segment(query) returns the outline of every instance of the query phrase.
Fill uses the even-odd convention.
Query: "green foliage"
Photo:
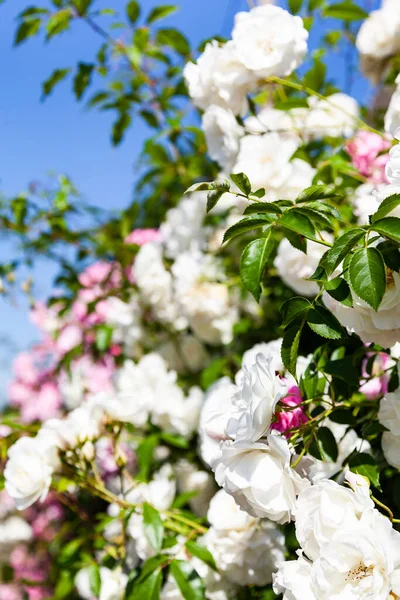
[[[374,309],[378,310],[383,298],[386,287],[386,277],[384,261],[380,252],[375,248],[364,248],[356,251],[351,260],[349,269],[350,281],[351,287],[357,295]]]
[[[144,530],[146,537],[151,545],[157,552],[161,550],[163,538],[164,531],[164,527],[163,522],[158,511],[148,503],[144,503],[143,508]]]
[[[271,232],[270,230],[266,233],[265,237],[254,240],[247,245],[241,256],[240,265],[240,274],[244,284],[258,302],[261,294],[261,288],[260,281],[268,259],[274,247],[273,241],[271,238]]]
[[[170,567],[171,574],[175,580],[182,595],[185,600],[204,600],[205,597],[204,592],[204,584],[197,573],[190,564],[181,560],[172,560]]]

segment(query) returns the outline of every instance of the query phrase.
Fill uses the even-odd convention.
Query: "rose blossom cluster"
[[[345,598],[360,599],[371,598],[383,600],[397,597],[400,592],[400,534],[393,527],[389,519],[375,509],[369,494],[369,485],[367,479],[349,472],[347,478],[350,488],[342,486],[331,480],[324,480],[300,493],[297,501],[296,522],[296,536],[300,546],[297,560],[282,562],[274,579],[274,589],[276,593],[283,593],[284,600],[323,600],[327,598]]]

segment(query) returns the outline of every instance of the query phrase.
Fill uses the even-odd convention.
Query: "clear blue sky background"
[[[90,61],[99,45],[99,38],[82,23],[75,24],[71,32],[57,37],[46,48],[41,39],[34,39],[16,49],[12,45],[15,28],[15,16],[30,4],[46,5],[46,1],[6,0],[0,9],[0,122],[1,140],[0,187],[7,196],[17,193],[33,180],[44,180],[49,172],[65,172],[72,178],[85,198],[92,203],[102,207],[117,209],[125,206],[131,201],[134,162],[147,131],[138,121],[131,128],[123,143],[117,148],[112,148],[109,138],[112,115],[86,110],[73,99],[69,84],[62,83],[45,103],[40,102],[41,84],[55,68],[72,66],[79,60]],[[176,0],[181,10],[164,21],[166,25],[180,28],[195,45],[216,33],[228,37],[232,28],[233,16],[237,11],[247,9],[247,0]],[[29,322],[25,303],[19,298],[11,301],[0,300],[0,399],[4,398],[12,358],[16,351],[28,347],[37,337],[37,332]],[[52,271],[45,262],[36,273],[36,290],[39,296],[48,294]],[[344,64],[342,59],[333,54],[329,59],[330,71],[339,81],[343,81]],[[353,95],[365,102],[368,88],[364,80],[356,79]],[[98,0],[98,6],[122,10],[125,4],[124,0]],[[149,9],[160,2],[156,0],[144,0],[143,4]],[[362,6],[376,4],[378,0],[359,0]],[[329,24],[325,22],[319,26],[318,36]]]

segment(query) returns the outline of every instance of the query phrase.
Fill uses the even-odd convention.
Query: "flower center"
[[[364,563],[360,562],[357,566],[349,570],[345,579],[346,582],[350,580],[355,581],[359,581],[371,575],[372,575],[374,569],[373,564],[367,567]]]

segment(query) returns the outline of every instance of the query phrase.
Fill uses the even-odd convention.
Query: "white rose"
[[[262,354],[257,354],[254,363],[249,367],[244,367],[240,386],[232,400],[233,412],[228,421],[226,430],[231,439],[251,441],[256,441],[265,435],[270,427],[277,403],[287,395],[287,386],[273,370],[273,357],[266,357]]]
[[[267,437],[267,442],[257,442],[253,443],[241,441],[236,442],[226,441],[221,445],[222,457],[212,465],[214,470],[217,483],[232,495],[241,508],[253,516],[267,517],[276,522],[283,523],[290,521],[294,516],[297,494],[311,484],[290,467],[290,451],[286,440],[274,431]]]
[[[235,17],[235,25],[231,35],[239,58],[248,69],[254,71],[258,77],[278,76],[283,77],[289,75],[302,63],[307,51],[308,31],[304,28],[302,19],[297,16],[293,16],[285,10],[271,5],[267,5],[254,8],[248,12],[240,12]]]
[[[359,116],[359,105],[355,99],[343,93],[335,93],[325,99],[320,99],[312,97],[307,100],[311,108],[306,112],[301,112],[297,120],[298,128],[302,131],[308,140],[318,140],[326,136],[335,137],[349,137],[354,134],[357,126],[357,120]]]
[[[382,436],[381,444],[384,455],[388,463],[392,466],[400,470],[400,436],[394,435],[393,433],[385,431]]]
[[[209,230],[202,225],[206,214],[207,192],[196,192],[183,197],[180,201],[177,206],[168,210],[165,216],[164,222],[160,225],[160,232],[163,238],[166,255],[170,258],[176,258],[181,254],[188,251],[193,252],[200,251],[205,248],[206,238]]]
[[[14,515],[8,518],[4,521],[0,523],[0,556],[3,549],[4,550],[9,550],[9,546],[13,546],[20,543],[26,543],[32,540],[33,535],[32,528],[26,520],[18,516]]]
[[[280,243],[274,263],[279,275],[286,285],[299,294],[307,296],[315,296],[319,291],[319,287],[317,283],[313,281],[306,280],[312,276],[316,269],[320,260],[327,249],[324,245],[308,240],[307,241],[307,254],[293,247],[285,237]],[[324,233],[324,239],[329,242],[332,238],[329,234]]]
[[[220,446],[220,441],[229,439],[226,429],[227,422],[232,408],[232,398],[236,391],[236,387],[227,376],[217,381],[207,390],[204,403],[201,411],[199,431],[200,441],[200,450],[201,456],[204,462],[209,465],[221,455]]]
[[[398,591],[398,572],[399,562],[400,534],[393,529],[390,521],[376,510],[372,510],[365,513],[356,525],[350,528],[342,528],[335,532],[329,542],[322,548],[319,556],[313,564],[311,573],[312,587],[317,599],[330,598],[351,598],[355,600],[362,600],[369,598],[376,600],[387,600],[391,597],[396,597]]]
[[[44,501],[50,488],[52,479],[53,472],[58,463],[58,458],[56,449],[53,444],[48,445],[44,435],[40,440],[39,437],[33,438],[24,437],[19,439],[8,451],[8,460],[4,469],[5,487],[8,493],[14,500],[19,511],[31,506],[36,500]]]
[[[311,563],[300,554],[297,560],[288,561],[280,563],[279,568],[273,579],[274,579],[273,588],[276,594],[283,594],[283,600],[318,600],[312,589],[311,576]]]
[[[355,194],[352,200],[354,214],[357,218],[357,222],[361,225],[369,224],[369,216],[375,213],[378,209],[381,201],[377,194],[384,193],[387,186],[384,184],[380,184],[364,183],[355,190]],[[379,193],[374,193],[376,191]]]
[[[375,11],[372,11],[369,16],[362,24],[357,36],[356,42],[356,46],[361,55],[369,56],[381,59],[397,53],[400,49],[400,15],[397,6],[393,6],[392,10],[387,6]]]
[[[239,140],[243,133],[243,129],[237,122],[232,112],[216,105],[212,105],[205,112],[202,119],[202,128],[205,134],[209,156],[218,163],[223,168],[229,171],[235,162],[239,149]]]
[[[124,302],[120,299],[116,297],[109,297],[105,300],[106,304],[106,323],[113,327],[113,341],[124,345],[125,351],[130,355],[134,355],[138,354],[137,344],[142,340],[144,333],[141,321],[141,308],[139,304],[137,296],[132,295],[128,302]]]
[[[140,293],[143,302],[152,308],[157,319],[165,323],[173,323],[174,327],[179,330],[186,327],[186,321],[180,317],[173,293],[173,282],[171,273],[165,268],[163,260],[163,250],[161,245],[155,242],[151,242],[141,246],[134,263],[132,271]]]
[[[393,434],[400,437],[400,389],[398,389],[394,392],[385,394],[385,397],[381,399],[378,415],[378,419],[381,424]]]
[[[348,528],[355,524],[361,517],[366,508],[372,509],[374,505],[368,494],[367,499],[342,486],[331,480],[322,480],[322,481],[301,492],[297,500],[296,523],[296,537],[306,555],[312,560],[317,559],[322,547],[329,542],[335,532],[341,529]]]
[[[398,273],[392,272],[391,274],[392,280],[387,287],[381,303],[377,311],[376,311],[352,292],[353,304],[353,308],[345,306],[332,298],[324,293],[324,302],[335,315],[341,323],[348,329],[349,333],[355,332],[365,343],[374,342],[384,347],[390,347],[400,340],[400,277]]]
[[[118,421],[130,423],[138,427],[143,427],[146,425],[154,400],[152,392],[147,383],[145,375],[140,367],[140,362],[137,366],[132,360],[126,360],[121,368],[115,373],[115,382],[116,392],[104,397],[103,408],[111,419]]]
[[[100,594],[98,600],[122,600],[125,596],[125,591],[128,580],[128,576],[122,572],[121,568],[116,568],[112,570],[105,567],[100,567],[99,571],[101,584],[100,589]],[[91,587],[90,567],[87,567],[80,570],[77,574],[75,580],[75,584],[78,592],[81,597],[86,600],[92,600],[94,596]]]
[[[190,62],[185,66],[183,74],[193,103],[199,108],[205,110],[212,105],[218,105],[230,110],[236,115],[246,112],[247,106],[246,95],[253,89],[256,82],[256,77],[243,64],[238,58],[235,46],[231,41],[221,46],[216,41],[207,44],[202,54],[195,63]]]
[[[220,571],[229,581],[241,585],[266,585],[272,581],[272,574],[277,562],[283,560],[285,548],[284,543],[284,537],[276,525],[269,521],[260,521],[239,508],[232,497],[223,490],[219,490],[211,502],[207,517],[211,527],[202,539],[202,543],[210,550]]]
[[[306,187],[311,185],[315,170],[307,163],[299,159],[290,160],[300,144],[299,138],[294,135],[281,135],[275,131],[261,135],[247,135],[241,139],[237,161],[233,168],[233,173],[244,172],[248,177],[254,190],[261,188],[266,189],[265,201],[273,201],[279,199],[293,199]]]
[[[391,190],[393,186],[400,186],[400,143],[392,147],[389,153],[389,160],[387,164],[385,169],[386,175],[388,179],[392,186],[387,186]],[[392,216],[398,216],[400,212],[394,213],[393,211],[389,214]]]
[[[94,396],[84,404],[70,412],[65,419],[49,419],[44,423],[39,432],[38,437],[50,435],[54,436],[54,443],[59,449],[64,450],[74,448],[83,443],[89,440],[93,440],[100,435],[101,425],[104,413],[101,405],[105,404],[104,398],[108,399],[110,395],[101,393]]]
[[[385,131],[390,134],[394,137],[396,132],[400,126],[400,75],[397,75],[396,82],[397,86],[391,98],[385,117],[384,121]]]
[[[203,393],[199,387],[191,387],[186,398],[181,388],[176,385],[169,386],[163,393],[164,402],[155,402],[153,407],[151,419],[154,424],[167,433],[179,434],[187,438],[191,437],[198,427],[200,415],[200,411],[203,399]]]

